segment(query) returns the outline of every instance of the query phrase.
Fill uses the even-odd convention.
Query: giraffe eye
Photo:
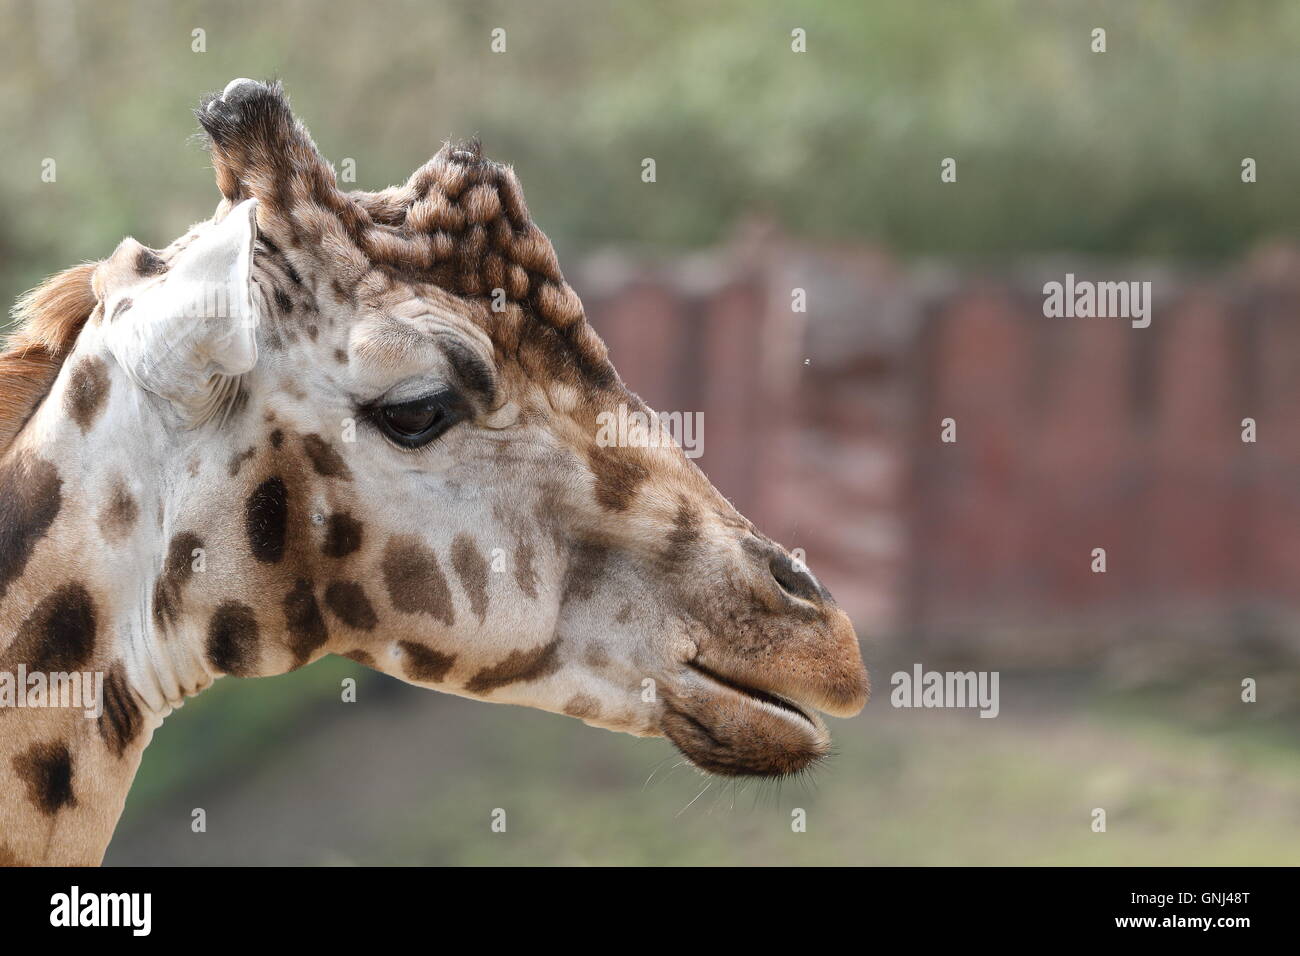
[[[394,442],[404,447],[415,448],[425,445],[437,438],[465,417],[464,406],[456,400],[454,393],[447,391],[405,402],[381,406],[374,411],[374,419],[380,430]]]

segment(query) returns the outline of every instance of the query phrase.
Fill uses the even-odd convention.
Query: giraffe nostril
[[[773,552],[769,562],[769,568],[773,578],[784,591],[797,598],[810,601],[818,601],[822,595],[821,589],[810,573],[796,564],[791,556],[782,551]]]

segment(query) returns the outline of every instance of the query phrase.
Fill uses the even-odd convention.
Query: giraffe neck
[[[0,782],[0,864],[98,864],[102,858],[148,742],[165,715],[185,697],[211,682],[205,671],[196,675],[191,641],[159,642],[152,623],[151,596],[159,565],[165,515],[163,449],[131,448],[112,427],[113,406],[104,393],[126,393],[112,378],[120,372],[93,356],[73,353],[50,394],[16,442],[0,452]],[[100,406],[87,415],[85,397],[98,389]]]
[[[0,732],[3,736],[5,786],[0,791],[0,865],[99,865],[110,841],[145,748],[156,724],[148,723],[146,715],[135,709],[122,685],[113,686],[106,677],[104,689],[104,715],[98,719],[85,716],[81,709],[60,707],[5,708],[0,714]]]

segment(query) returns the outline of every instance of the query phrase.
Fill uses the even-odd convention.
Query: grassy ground
[[[359,704],[330,703],[336,693],[319,688],[322,702],[284,723],[272,708],[254,707],[261,730],[211,733],[227,700],[201,698],[167,723],[147,755],[144,774],[107,863],[493,864],[1300,864],[1300,766],[1293,719],[1211,687],[1197,698],[1160,692],[1102,694],[1085,682],[1004,679],[1001,716],[989,721],[969,712],[893,710],[882,694],[859,719],[835,722],[838,755],[813,777],[779,786],[712,782],[683,766],[668,745],[595,731],[566,718],[454,699],[376,678],[362,685]],[[335,686],[352,664],[332,662],[283,679],[228,683],[222,693],[284,698],[291,683]],[[179,787],[177,753],[209,766]],[[208,833],[189,833],[190,810],[208,810]],[[1107,809],[1107,832],[1091,832],[1091,810]],[[791,832],[793,809],[806,810],[807,832]],[[211,748],[229,736],[246,742],[221,754]],[[490,829],[495,809],[506,811],[506,833]]]

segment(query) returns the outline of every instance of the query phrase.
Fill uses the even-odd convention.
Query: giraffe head
[[[512,169],[484,159],[476,145],[445,147],[404,184],[378,193],[343,192],[277,86],[238,79],[198,109],[223,197],[215,218],[158,252],[127,239],[93,274],[94,309],[59,377],[67,455],[85,464],[102,523],[116,500],[133,519],[108,540],[122,593],[101,602],[138,639],[124,666],[148,705],[163,708],[219,675],[275,675],[334,652],[411,682],[466,696],[569,714],[593,725],[640,735],[665,735],[699,768],[723,774],[781,775],[798,771],[825,753],[830,739],[817,710],[844,717],[862,708],[869,688],[852,625],[813,575],[736,511],[671,440],[618,448],[600,440],[602,413],[648,409],[623,386],[527,209]]]

